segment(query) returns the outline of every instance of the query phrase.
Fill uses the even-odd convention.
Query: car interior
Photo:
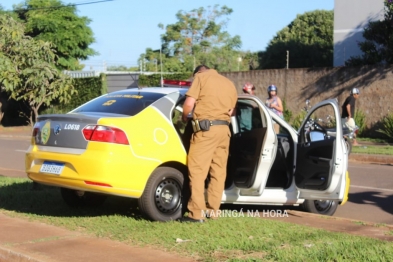
[[[226,189],[234,185],[239,188],[250,188],[254,182],[257,174],[257,169],[263,147],[264,140],[267,129],[267,121],[265,116],[256,103],[251,100],[243,100],[239,99],[237,104],[235,117],[231,120],[230,129],[232,134],[231,138],[227,170],[227,178],[225,184]],[[284,127],[280,126],[280,132],[277,136],[278,146],[275,159],[267,180],[266,187],[271,188],[287,188],[292,184],[293,162],[293,142],[291,137]],[[193,132],[191,122],[184,123],[181,121],[182,113],[182,104],[185,100],[181,100],[176,106],[172,114],[172,120],[175,128],[180,137],[187,152],[189,151],[190,141]]]

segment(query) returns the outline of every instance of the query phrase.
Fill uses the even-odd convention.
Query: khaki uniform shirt
[[[227,78],[221,75],[214,69],[209,69],[209,70],[196,74],[192,84],[186,95],[196,99],[196,103],[193,115],[193,119],[204,120],[204,119],[213,120],[222,120],[230,122],[230,117],[229,111],[234,108],[235,108],[238,96],[234,84]]]

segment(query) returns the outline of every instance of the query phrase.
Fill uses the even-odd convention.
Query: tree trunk
[[[33,121],[33,110],[30,111],[29,120],[29,124],[30,126],[34,126]]]
[[[1,122],[4,115],[4,112],[1,111],[1,103],[0,105],[0,124],[1,126]]]
[[[4,112],[2,112],[2,102],[0,102],[0,124],[1,126],[1,122],[4,115]]]
[[[30,125],[33,126],[35,126],[33,125],[37,122],[38,116],[38,107],[32,107],[32,113],[30,117]],[[34,123],[33,120],[33,115],[32,115],[34,112]]]

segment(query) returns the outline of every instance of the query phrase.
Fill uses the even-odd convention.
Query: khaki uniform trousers
[[[188,165],[191,196],[188,203],[189,217],[195,219],[204,219],[203,215],[206,210],[213,211],[216,213],[220,206],[225,184],[230,138],[230,131],[228,126],[222,125],[215,126],[211,126],[209,131],[201,131],[193,134],[188,157]],[[208,186],[207,195],[207,200],[205,200],[205,181],[209,173],[211,179]]]

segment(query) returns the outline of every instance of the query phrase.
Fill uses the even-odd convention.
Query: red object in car
[[[169,87],[190,87],[192,83],[191,81],[174,80],[170,80],[164,79],[163,81],[163,85]]]

